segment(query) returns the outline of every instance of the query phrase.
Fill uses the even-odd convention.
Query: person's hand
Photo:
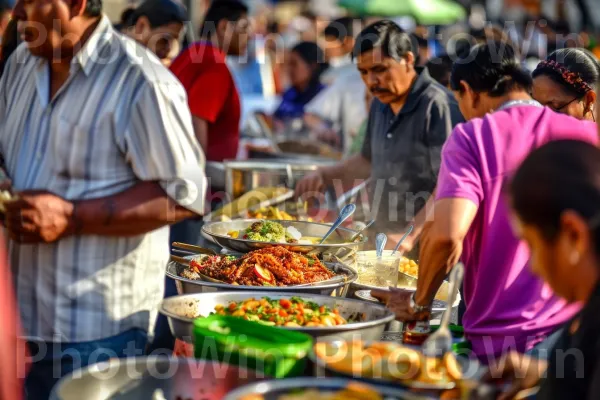
[[[341,139],[339,133],[331,129],[327,128],[327,129],[316,130],[316,136],[318,141],[325,143],[334,147],[334,148],[338,148],[341,144]]]
[[[20,243],[49,243],[54,242],[72,233],[74,229],[73,218],[74,204],[54,194],[44,191],[26,191],[17,193],[17,199],[5,202],[6,228],[11,239]]]
[[[536,386],[545,371],[547,367],[547,362],[530,357],[516,352],[512,352],[502,358],[497,368],[491,368],[483,378],[483,381],[488,382],[508,380],[512,381],[508,389],[500,395],[499,400],[506,400],[513,399],[520,391],[532,388]]]
[[[382,302],[395,314],[396,320],[404,322],[421,321],[429,320],[430,312],[417,313],[410,307],[411,297],[414,292],[396,288],[390,288],[390,290],[380,290],[382,289],[371,290],[371,295]]]
[[[295,194],[296,198],[300,198],[305,201],[307,197],[312,196],[318,193],[322,193],[325,189],[326,185],[321,171],[317,170],[308,174],[301,179],[297,184],[295,190]]]

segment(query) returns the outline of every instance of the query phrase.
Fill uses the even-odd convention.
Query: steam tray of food
[[[391,384],[398,384],[412,389],[429,390],[434,391],[455,389],[463,377],[475,375],[480,367],[476,361],[465,358],[458,358],[452,353],[446,353],[443,358],[427,357],[419,349],[391,342],[368,342],[355,340],[353,341],[320,341],[315,344],[313,352],[311,356],[318,367],[335,375],[350,377],[367,381]]]
[[[377,385],[369,385],[347,379],[337,378],[320,379],[316,378],[289,378],[291,379],[275,380],[250,384],[237,389],[228,394],[224,400],[385,400],[412,400],[423,399],[420,396],[410,393],[405,390]]]
[[[167,316],[173,336],[189,342],[192,332],[194,319],[214,315],[236,317],[264,325],[280,327],[284,329],[306,333],[314,337],[322,337],[342,339],[355,337],[357,335],[365,340],[380,339],[386,325],[394,319],[394,314],[382,305],[335,297],[297,293],[245,292],[231,292],[207,293],[172,297],[164,300],[159,311]]]
[[[231,255],[203,255],[186,257],[189,263],[185,264],[173,261],[168,264],[166,274],[177,281],[178,290],[181,294],[211,292],[229,290],[263,290],[278,292],[285,291],[289,292],[296,291],[303,293],[324,294],[329,295],[334,293],[339,296],[345,297],[349,285],[357,279],[356,271],[343,263],[323,263],[316,256],[299,254],[280,246],[257,250],[241,256]]]
[[[276,221],[254,220],[233,220],[208,223],[203,228],[203,233],[209,237],[216,243],[226,249],[243,253],[262,248],[280,245],[294,251],[318,255],[326,252],[333,253],[343,248],[360,249],[368,239],[361,235],[355,238],[357,231],[339,227],[323,244],[319,244],[322,237],[331,229],[330,225],[304,221]]]

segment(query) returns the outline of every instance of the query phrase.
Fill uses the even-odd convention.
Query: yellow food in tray
[[[300,388],[293,393],[280,395],[276,400],[383,400],[383,397],[375,390],[367,385],[354,382],[350,382],[346,388],[335,391],[321,391],[317,389],[309,389],[303,390]],[[255,394],[243,397],[241,400],[265,400],[262,395]]]
[[[290,189],[279,187],[261,187],[248,192],[231,202],[225,205],[221,208],[213,212],[212,216],[218,217],[233,218],[240,216],[245,211],[258,206],[262,203],[273,200],[278,199],[282,202],[291,197],[294,193]]]
[[[338,345],[326,342],[318,342],[314,348],[316,356],[330,368],[336,371],[356,377],[371,378],[381,378],[394,381],[406,381],[436,384],[442,384],[459,381],[462,377],[461,367],[452,353],[448,353],[441,359],[426,357],[418,350],[391,342],[375,342],[369,344],[359,341],[343,342]]]
[[[248,211],[247,216],[252,219],[280,220],[287,220],[294,221],[298,219],[292,216],[286,212],[282,210],[280,210],[276,207],[265,207],[254,210]]]
[[[415,277],[418,277],[418,264],[413,260],[411,260],[405,257],[402,257],[399,264],[399,272]]]

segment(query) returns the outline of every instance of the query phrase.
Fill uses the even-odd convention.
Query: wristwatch
[[[417,305],[415,299],[416,292],[413,292],[413,293],[410,298],[410,302],[409,304],[412,311],[416,314],[424,313],[426,312],[430,312],[430,306],[425,306]]]

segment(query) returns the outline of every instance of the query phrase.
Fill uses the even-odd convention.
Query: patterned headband
[[[588,92],[593,90],[591,86],[582,79],[579,73],[570,71],[567,68],[553,60],[544,60],[539,63],[535,71],[545,68],[550,69],[559,75],[560,75],[564,82],[570,85],[578,92],[584,94]]]

